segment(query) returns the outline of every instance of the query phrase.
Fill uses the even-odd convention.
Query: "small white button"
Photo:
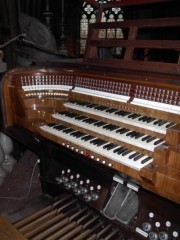
[[[158,229],[160,226],[160,222],[156,222],[155,225]]]
[[[167,221],[166,224],[167,227],[170,227],[171,226],[171,222],[169,221]]]
[[[149,215],[150,218],[153,218],[154,217],[154,213],[152,212],[150,212]]]
[[[177,231],[173,231],[173,237],[177,237],[176,238],[178,237],[178,232]]]

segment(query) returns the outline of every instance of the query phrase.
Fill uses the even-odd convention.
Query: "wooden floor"
[[[0,215],[12,223],[14,223],[19,220],[32,213],[48,205],[50,201],[50,196],[44,196],[41,189],[41,184],[39,180],[39,167],[37,161],[37,156],[29,150],[25,150],[23,154],[18,160],[13,168],[12,172],[8,174],[3,182],[0,187]]]

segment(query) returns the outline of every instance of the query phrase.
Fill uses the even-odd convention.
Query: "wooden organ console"
[[[180,40],[153,40],[139,39],[138,30],[146,28],[165,29],[166,25],[170,29],[179,29],[180,17],[171,18],[131,20],[109,23],[98,22],[90,26],[85,56],[82,62],[67,61],[42,63],[33,67],[17,68],[7,72],[3,78],[1,86],[4,132],[37,153],[40,159],[40,176],[43,192],[54,197],[54,204],[14,224],[15,228],[27,239],[90,239],[112,239],[116,240],[128,239],[175,240],[180,239],[180,135],[180,76],[179,72],[180,64],[179,59]],[[133,54],[137,48],[149,53],[149,49],[158,49],[175,52],[176,60],[171,63],[163,61],[159,62],[154,59],[137,60]],[[118,39],[99,38],[100,30],[130,29],[127,39]],[[114,48],[121,47],[125,48],[124,56],[107,59],[98,57],[99,48],[109,48],[110,46]],[[119,1],[101,5],[98,14],[99,20],[103,11],[111,7],[128,6],[130,1]],[[146,4],[163,3],[170,1],[147,1]],[[138,0],[138,5],[143,2]]]

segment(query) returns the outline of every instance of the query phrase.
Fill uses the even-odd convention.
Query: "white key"
[[[71,118],[65,115],[62,115],[57,113],[52,115],[53,117],[59,120],[65,121],[65,122],[73,124],[77,126],[85,128],[92,131],[96,132],[105,136],[113,138],[117,140],[122,141],[135,146],[151,151],[154,151],[154,148],[163,143],[164,141],[163,142],[159,142],[159,144],[155,145],[153,144],[157,141],[161,139],[157,138],[151,142],[142,141],[142,140],[146,135],[143,136],[138,139],[136,139],[126,135],[127,133],[127,132],[123,134],[116,133],[116,130],[112,131],[107,130],[102,127],[98,127],[92,124],[89,124],[85,122],[80,120],[76,120],[75,118]],[[131,130],[128,131],[131,132]]]
[[[109,113],[104,111],[100,111],[96,109],[92,109],[85,106],[81,106],[73,103],[68,102],[63,105],[69,108],[85,112],[98,116],[100,116],[104,118],[109,119],[123,123],[129,124],[137,127],[144,128],[151,131],[163,134],[166,134],[167,129],[166,126],[172,122],[167,122],[167,123],[161,126],[155,125],[153,123],[158,120],[159,119],[157,119],[150,123],[148,123],[141,121],[137,120],[141,117],[134,119],[128,118],[128,116],[119,116],[114,113]]]
[[[153,160],[151,157],[147,162],[143,163],[142,164],[142,160],[146,159],[149,156],[142,156],[142,158],[136,161],[132,160],[134,159],[129,159],[129,156],[134,153],[136,153],[134,151],[124,156],[118,154],[113,152],[115,150],[113,149],[108,151],[102,147],[109,143],[106,143],[100,146],[97,146],[91,143],[92,139],[88,141],[85,141],[80,138],[77,138],[71,135],[71,133],[69,133],[67,134],[60,130],[61,131],[59,131],[54,128],[47,126],[49,125],[45,125],[40,127],[44,131],[49,133],[66,140],[70,142],[78,145],[89,150],[108,158],[112,160],[120,163],[130,167],[134,169],[139,170],[146,165],[153,161]]]

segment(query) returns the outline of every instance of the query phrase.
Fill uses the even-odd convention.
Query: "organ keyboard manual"
[[[84,56],[82,61],[74,59],[36,63],[36,66],[14,68],[8,71],[3,77],[1,87],[1,101],[3,116],[3,127],[6,134],[27,147],[37,154],[40,160],[40,178],[43,193],[50,195],[53,199],[52,205],[14,224],[15,228],[27,239],[63,239],[136,240],[146,239],[155,240],[180,240],[180,88],[180,17],[167,10],[173,5],[178,5],[178,1],[159,0],[135,1],[126,0],[101,3],[91,0],[86,0],[97,9],[97,19],[96,23],[89,24],[89,31]],[[122,8],[126,17],[123,21],[105,22],[101,21],[103,13],[113,8]],[[133,9],[146,11],[152,8],[152,13],[150,18],[129,19],[127,13]],[[117,38],[116,33],[120,28],[123,33],[123,38]],[[157,9],[161,9],[162,16],[156,16]],[[163,15],[163,9],[168,16]],[[114,34],[109,36],[109,31]]]

